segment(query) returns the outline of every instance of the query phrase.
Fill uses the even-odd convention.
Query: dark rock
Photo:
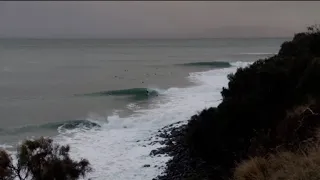
[[[150,153],[151,156],[154,156],[158,154],[160,152],[157,150],[152,150]]]

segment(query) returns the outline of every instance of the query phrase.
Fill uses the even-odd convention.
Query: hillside
[[[233,178],[234,170],[238,164],[245,160],[256,157],[265,157],[280,151],[292,153],[306,153],[310,151],[307,146],[317,144],[320,121],[320,86],[318,82],[320,78],[320,31],[318,26],[312,26],[305,32],[296,34],[292,40],[282,44],[278,54],[270,58],[258,60],[247,67],[238,69],[236,73],[228,75],[229,85],[221,90],[222,102],[216,107],[209,108],[191,117],[187,125],[183,125],[178,128],[172,128],[163,131],[167,138],[167,146],[151,153],[153,154],[166,153],[174,157],[167,164],[167,168],[165,174],[157,179],[212,179],[216,180]],[[251,178],[237,178],[242,180]],[[290,179],[288,176],[283,179]]]

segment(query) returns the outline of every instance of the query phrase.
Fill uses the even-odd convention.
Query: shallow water
[[[227,74],[234,72],[239,67],[244,66],[260,58],[268,57],[277,52],[281,43],[287,39],[203,39],[181,40],[13,40],[0,40],[0,143],[2,147],[12,150],[16,143],[24,138],[43,135],[52,137],[59,143],[71,145],[72,155],[76,158],[84,157],[90,160],[95,170],[90,176],[94,179],[110,179],[114,180],[137,179],[151,179],[161,172],[154,165],[162,166],[169,157],[150,158],[149,151],[161,145],[148,145],[154,133],[163,126],[179,121],[186,121],[190,116],[206,107],[215,106],[219,103],[221,88],[227,85]],[[151,168],[141,168],[145,164],[151,164]]]

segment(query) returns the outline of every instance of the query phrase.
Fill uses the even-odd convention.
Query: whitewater
[[[92,128],[59,129],[59,135],[53,138],[58,144],[69,144],[71,147],[71,156],[76,159],[85,158],[90,161],[94,170],[87,178],[98,180],[131,180],[152,179],[163,172],[166,163],[170,158],[169,156],[161,155],[153,157],[149,155],[151,151],[163,146],[159,144],[149,144],[155,141],[158,130],[167,125],[181,121],[185,124],[191,116],[205,108],[217,106],[221,99],[220,91],[228,82],[227,75],[236,71],[237,67],[243,67],[249,64],[248,62],[237,62],[231,63],[231,67],[210,70],[203,72],[197,72],[189,73],[188,80],[196,84],[186,88],[177,88],[173,87],[166,90],[161,91],[161,97],[153,98],[147,108],[141,108],[138,104],[132,103],[128,104],[127,108],[131,109],[134,113],[127,117],[118,117],[119,110],[114,110],[113,116],[107,116],[103,114],[89,114],[87,120],[99,124],[100,126]]]

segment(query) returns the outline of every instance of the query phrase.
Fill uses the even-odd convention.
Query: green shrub
[[[72,160],[69,156],[70,146],[61,146],[53,143],[51,139],[44,138],[40,138],[35,140],[27,140],[19,146],[17,153],[17,162],[14,164],[11,158],[4,150],[0,151],[0,179],[7,180],[12,180],[16,178],[20,180],[28,179],[37,180],[75,180],[85,176],[89,172],[92,170],[88,161],[84,159],[77,161]]]

